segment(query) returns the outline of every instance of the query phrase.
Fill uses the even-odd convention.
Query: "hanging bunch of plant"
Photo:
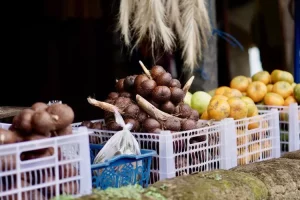
[[[121,0],[119,15],[119,29],[126,45],[126,46],[134,48],[139,46],[144,41],[150,41],[151,45],[151,49],[163,48],[164,51],[171,52],[176,48],[181,48],[184,62],[184,66],[192,70],[199,62],[202,56],[202,50],[207,44],[208,37],[211,33],[210,23],[205,3],[205,0]],[[180,44],[177,47],[176,44]]]

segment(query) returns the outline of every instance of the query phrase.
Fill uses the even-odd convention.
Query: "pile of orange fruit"
[[[241,76],[237,76],[232,79],[230,83],[230,87],[222,86],[208,93],[211,94],[212,98],[208,106],[206,111],[202,114],[201,119],[208,120],[208,119],[221,120],[225,118],[233,118],[236,120],[248,117],[258,116],[258,111],[256,104],[275,106],[288,106],[292,103],[300,103],[300,84],[295,84],[293,75],[287,71],[275,70],[271,74],[266,71],[261,71],[255,74],[251,77]]]
[[[271,74],[266,71],[261,71],[253,75],[251,79],[248,77],[242,76],[238,76],[232,79],[230,83],[230,88],[238,89],[239,91],[243,92],[243,95],[250,97],[255,103],[260,104],[274,106],[288,106],[292,103],[300,103],[300,84],[296,84],[294,81],[294,78],[292,74],[286,71],[278,70],[274,70]]]

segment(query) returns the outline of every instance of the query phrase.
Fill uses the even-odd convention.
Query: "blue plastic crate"
[[[149,182],[151,161],[153,156],[156,155],[156,152],[152,150],[141,150],[141,155],[120,155],[113,158],[103,163],[97,164],[93,164],[94,159],[98,153],[103,147],[103,145],[90,144],[91,169],[92,175],[92,184],[93,188],[104,189],[111,187],[117,188],[122,186],[138,184],[143,187],[147,187]]]

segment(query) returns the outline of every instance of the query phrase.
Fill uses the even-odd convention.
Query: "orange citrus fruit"
[[[262,101],[267,92],[267,87],[263,82],[257,81],[253,81],[255,82],[250,83],[247,89],[247,96],[251,98],[255,103]]]
[[[271,77],[269,73],[270,72],[265,71],[261,71],[259,72],[258,72],[252,76],[252,81],[260,81],[264,83],[266,85],[270,83],[271,81]]]
[[[213,99],[209,104],[207,110],[208,115],[210,119],[221,120],[228,117],[230,114],[230,107],[229,103],[225,100],[221,99]]]
[[[222,86],[218,88],[215,90],[215,95],[225,95],[223,94],[231,91],[231,88],[226,86]]]
[[[209,120],[209,118],[207,110],[205,110],[202,114],[200,118],[200,119],[205,120]]]
[[[282,96],[276,93],[275,93],[269,92],[271,93],[267,93],[264,98],[264,101],[265,105],[278,106],[283,106],[284,104],[284,100]]]
[[[240,91],[240,92],[244,92],[246,91],[249,84],[249,81],[247,77],[245,76],[237,76],[233,78],[230,83],[230,88],[236,89]]]
[[[286,71],[278,70],[273,70],[271,74],[271,82],[274,83],[278,82],[279,81],[285,81],[291,84],[294,82],[294,78],[292,74]]]
[[[272,92],[276,93],[282,96],[284,99],[291,95],[293,92],[292,85],[285,81],[279,81],[277,82],[273,85]]]
[[[248,112],[248,108],[246,103],[240,98],[236,97],[232,97],[227,100],[229,101],[227,101],[230,106],[230,113],[229,117],[230,117],[236,120],[238,119],[242,119],[247,117]]]
[[[287,97],[284,101],[284,106],[288,106],[292,103],[297,103],[296,99],[292,96]]]
[[[267,92],[271,92],[273,87],[273,84],[268,84],[267,87]]]

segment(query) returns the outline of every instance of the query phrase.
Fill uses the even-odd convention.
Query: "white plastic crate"
[[[211,126],[193,130],[181,132],[172,133],[169,131],[163,131],[159,134],[147,133],[133,133],[142,149],[149,149],[156,150],[157,155],[153,157],[151,167],[150,184],[163,179],[177,176],[190,174],[202,171],[208,171],[218,169],[228,169],[236,166],[237,161],[236,158],[235,134],[233,129],[234,125],[234,121],[229,119],[221,122],[221,123]],[[110,139],[116,132],[114,131],[101,130],[91,129],[95,132],[90,137],[90,143],[103,143]],[[81,123],[76,123],[72,125],[77,128]],[[102,120],[95,120],[105,122]]]
[[[281,154],[283,154],[287,152],[295,151],[300,149],[300,106],[299,106],[295,103],[288,106],[273,106],[259,105],[257,106],[259,110],[264,110],[277,109],[279,112],[279,122],[281,150]]]
[[[12,124],[6,123],[0,123],[0,128],[2,128],[8,130],[11,125]]]
[[[208,171],[218,169],[228,169],[240,165],[280,157],[279,119],[278,114],[278,110],[275,109],[267,111],[261,111],[259,116],[237,120],[229,119],[225,119],[219,122],[215,122],[212,126],[194,130],[182,132],[172,133],[168,131],[164,131],[158,134],[148,133],[133,133],[139,143],[141,148],[156,150],[158,155],[153,158],[151,169],[151,183],[164,179],[182,175],[195,173],[201,171]],[[112,131],[92,129],[94,133],[90,135],[90,142],[98,144],[105,143],[116,132]],[[74,123],[72,127],[78,127],[82,123]],[[249,131],[249,124],[256,127]],[[100,121],[104,124],[104,120],[93,120],[92,122]],[[202,121],[204,125],[207,121]]]
[[[280,157],[280,144],[279,129],[278,122],[279,124],[278,110],[274,109],[268,111],[260,111],[258,116],[237,120],[235,120],[235,124],[237,144],[237,159],[238,165],[242,165],[251,163]]]
[[[89,151],[88,133],[86,128],[80,128],[76,130],[77,134],[32,141],[6,145],[0,145],[0,200],[37,200],[50,199],[58,196],[63,193],[67,193],[73,196],[78,196],[90,193],[92,188],[91,183],[91,169]],[[38,155],[27,153],[33,151],[41,151],[46,148],[53,154],[49,154],[43,157],[34,159],[30,156]],[[33,159],[27,160],[29,158]]]

